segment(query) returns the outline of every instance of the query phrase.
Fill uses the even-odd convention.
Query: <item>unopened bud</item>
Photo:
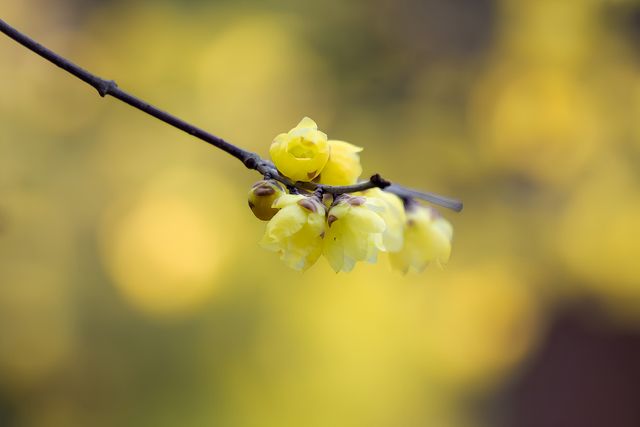
[[[278,209],[272,207],[273,203],[281,196],[286,193],[282,185],[274,180],[261,180],[254,184],[248,194],[248,202],[249,206],[256,217],[261,220],[266,221],[270,220],[278,211]]]

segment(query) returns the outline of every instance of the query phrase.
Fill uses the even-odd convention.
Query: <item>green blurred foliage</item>
[[[264,228],[246,207],[246,189],[257,179],[231,158],[109,98],[101,100],[85,86],[4,37],[0,39],[0,404],[0,425],[48,426],[483,426],[468,403],[512,379],[535,352],[554,306],[585,297],[601,302],[613,319],[630,328],[640,328],[640,174],[640,80],[636,17],[640,6],[636,1],[388,0],[308,3],[283,0],[230,2],[180,1],[97,2],[28,0],[4,5],[3,18],[60,53],[139,96],[240,145],[266,155],[271,139],[307,114],[331,136],[362,146],[365,174],[377,172],[407,185],[458,196],[467,203],[462,215],[446,214],[455,227],[453,257],[446,269],[407,277],[390,272],[386,263],[359,266],[354,273],[335,275],[323,261],[303,275],[290,270],[256,244]]]

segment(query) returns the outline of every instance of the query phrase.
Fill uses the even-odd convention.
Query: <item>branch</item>
[[[103,79],[95,75],[45,47],[0,19],[0,31],[20,44],[96,89],[100,97],[110,96],[119,100],[166,123],[183,131],[224,151],[241,161],[247,168],[255,170],[263,175],[277,180],[288,186],[308,191],[318,191],[336,195],[362,191],[373,188],[380,188],[406,198],[418,198],[457,211],[462,210],[462,202],[430,193],[425,193],[395,185],[376,174],[367,181],[348,186],[331,186],[318,184],[310,182],[293,182],[281,174],[270,161],[263,159],[256,153],[241,148],[152,105],[137,97],[119,88],[115,81]]]

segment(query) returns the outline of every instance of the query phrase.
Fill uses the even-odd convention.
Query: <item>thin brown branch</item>
[[[431,193],[427,193],[409,189],[387,181],[377,174],[373,175],[369,180],[349,186],[333,186],[318,184],[310,182],[293,182],[281,174],[270,161],[263,159],[257,154],[243,149],[194,125],[158,108],[143,100],[119,88],[115,81],[101,78],[45,47],[0,19],[0,31],[20,44],[96,89],[101,97],[110,96],[119,100],[166,123],[214,146],[226,152],[241,161],[247,168],[255,170],[263,175],[277,180],[288,186],[308,191],[318,191],[335,195],[362,191],[373,188],[381,188],[405,198],[417,198],[457,211],[462,209],[462,202]]]

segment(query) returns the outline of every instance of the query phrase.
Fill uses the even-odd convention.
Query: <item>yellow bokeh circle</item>
[[[167,177],[158,179],[139,195],[125,202],[120,201],[106,214],[100,232],[100,241],[105,267],[120,292],[133,306],[144,312],[161,316],[190,312],[200,307],[216,292],[224,261],[232,251],[227,231],[233,217],[232,209],[216,209],[211,200],[221,194],[202,188],[208,184],[201,182],[196,173],[192,176],[176,174],[177,182]]]

